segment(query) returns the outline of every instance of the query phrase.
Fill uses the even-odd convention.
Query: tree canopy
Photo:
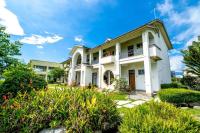
[[[54,68],[54,69],[50,71],[50,75],[53,79],[55,83],[57,81],[55,80],[62,78],[60,77],[64,76],[64,69],[57,67],[58,68]]]
[[[183,61],[187,67],[186,71],[199,77],[200,77],[200,42],[193,42],[191,46],[188,47],[188,49],[182,51],[182,52],[184,59]]]
[[[5,27],[0,27],[0,75],[2,75],[3,70],[10,66],[12,64],[17,64],[18,62],[18,58],[17,60],[16,56],[21,55],[20,51],[22,44],[18,41],[11,41],[10,35],[5,32]]]

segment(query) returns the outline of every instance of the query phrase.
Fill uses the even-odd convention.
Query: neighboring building
[[[64,79],[64,83],[68,83],[68,78],[70,66],[71,58],[70,58],[65,61],[61,63],[63,68],[65,72]]]
[[[44,77],[45,80],[48,81],[48,73],[53,69],[57,67],[63,68],[61,67],[63,67],[62,64],[54,62],[45,61],[37,60],[30,60],[29,64],[37,74],[43,77]]]
[[[68,63],[69,65],[68,84],[76,83],[77,85],[84,86],[91,84],[97,85],[99,88],[103,88],[114,89],[112,78],[123,78],[128,81],[129,86],[133,90],[139,90],[146,91],[146,93],[150,95],[160,89],[160,85],[166,83],[170,83],[171,81],[170,63],[169,61],[168,50],[172,49],[172,46],[166,30],[163,23],[159,20],[154,20],[134,30],[128,32],[124,34],[113,39],[109,39],[104,43],[94,48],[88,48],[84,46],[76,46],[71,50],[70,54],[72,58]]]

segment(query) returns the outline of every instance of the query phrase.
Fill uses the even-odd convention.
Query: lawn
[[[109,92],[108,95],[112,100],[127,100],[128,96],[126,93],[122,92]]]

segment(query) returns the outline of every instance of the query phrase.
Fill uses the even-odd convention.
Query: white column
[[[142,33],[143,48],[144,62],[145,79],[145,86],[146,92],[148,95],[152,95],[152,91],[153,93],[152,89],[151,74],[151,63],[149,49],[149,40],[148,31],[146,31]]]
[[[89,64],[92,64],[92,53],[90,53],[89,56]]]
[[[116,78],[118,78],[119,79],[121,75],[121,69],[120,62],[119,62],[121,50],[120,43],[116,43],[116,49],[115,62],[116,67],[116,71],[115,75],[116,73]]]
[[[98,84],[99,88],[103,87],[101,86],[102,76],[102,66],[100,62],[100,61],[102,57],[102,50],[100,48],[99,53],[99,68],[98,72],[99,76],[98,74],[98,81],[99,79],[98,83],[100,84]]]

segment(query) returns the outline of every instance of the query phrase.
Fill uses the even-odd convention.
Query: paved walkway
[[[128,108],[132,108],[138,105],[140,105],[152,99],[152,97],[142,94],[138,93],[139,94],[135,94],[129,95],[127,100],[115,100],[115,101],[117,104],[117,108],[121,108],[123,107]]]

